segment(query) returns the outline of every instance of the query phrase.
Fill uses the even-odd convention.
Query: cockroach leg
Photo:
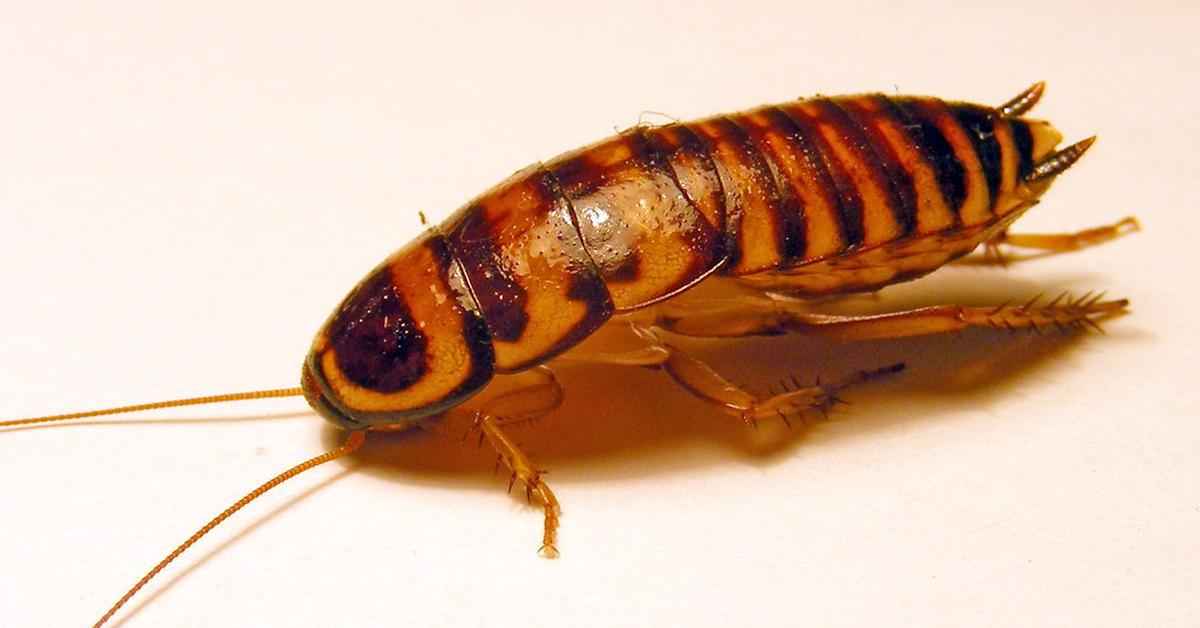
[[[582,343],[560,356],[561,361],[582,364],[599,364],[629,366],[639,366],[653,368],[662,364],[670,354],[652,330],[638,323],[629,321],[624,318],[611,320],[595,332]]]
[[[1005,329],[1011,331],[1025,330],[1039,332],[1048,329],[1088,328],[1099,329],[1098,321],[1123,313],[1128,303],[1127,299],[1102,300],[1102,296],[1087,295],[1073,300],[1065,293],[1047,302],[1042,302],[1040,296],[1023,304],[979,307],[948,304],[874,316],[811,316],[807,321],[795,323],[794,329],[799,332],[838,339],[855,340],[900,338],[958,331],[970,327]]]
[[[663,365],[664,369],[679,385],[701,399],[710,403],[727,413],[737,417],[754,426],[759,420],[775,417],[782,417],[786,423],[788,417],[815,411],[823,415],[839,400],[836,395],[839,391],[877,377],[897,372],[904,368],[903,363],[868,371],[861,371],[850,377],[836,382],[823,384],[819,382],[810,386],[785,386],[783,392],[762,396],[752,394],[734,384],[718,373],[705,362],[674,346],[667,344],[671,356]]]
[[[555,542],[559,511],[559,505],[553,492],[541,478],[545,471],[537,469],[506,431],[507,427],[532,421],[558,408],[563,401],[563,391],[553,371],[544,364],[511,377],[518,378],[520,386],[483,400],[478,410],[474,411],[474,429],[479,431],[481,440],[486,440],[497,453],[499,459],[511,472],[509,488],[519,479],[525,487],[527,499],[531,502],[535,493],[542,502],[545,514],[543,542],[539,553],[550,558],[559,556]]]
[[[1095,328],[1097,322],[1123,312],[1128,304],[1127,299],[1105,300],[1090,293],[1074,300],[1065,294],[1046,302],[1036,298],[1024,304],[976,307],[948,304],[878,315],[848,316],[816,314],[798,309],[785,302],[742,299],[735,306],[714,312],[703,312],[694,317],[685,316],[660,321],[661,327],[677,334],[696,337],[723,337],[769,335],[790,332],[846,340],[865,340],[909,337],[957,331],[970,327],[1039,331],[1049,328]]]
[[[785,422],[811,411],[825,414],[838,400],[835,395],[838,391],[861,382],[876,372],[866,372],[840,383],[805,386],[793,379],[785,383],[781,390],[774,390],[765,395],[756,395],[725,378],[706,363],[680,348],[663,341],[653,327],[624,322],[611,325],[562,357],[571,361],[660,368],[666,372],[683,388],[699,398],[752,425],[763,419],[782,418]],[[718,308],[717,319],[727,310]],[[883,371],[894,372],[891,366]]]
[[[999,246],[1003,245],[1040,250],[1049,253],[1057,253],[1074,251],[1105,243],[1140,230],[1139,222],[1134,217],[1127,217],[1115,223],[1072,233],[1054,234],[1015,234],[1004,231],[998,233],[985,242],[986,249],[996,252]],[[985,262],[993,262],[993,257],[985,256]],[[1004,260],[997,255],[995,257],[1003,264]],[[977,264],[980,260],[974,260]]]
[[[485,412],[493,417],[498,425],[506,426],[533,421],[555,410],[561,406],[564,396],[563,390],[553,370],[544,364],[527,371],[506,377],[518,378],[522,381],[519,387],[508,390],[489,398],[485,397],[479,405]]]
[[[527,456],[519,448],[514,440],[503,429],[504,422],[497,417],[485,411],[476,411],[475,420],[476,424],[486,439],[496,451],[504,465],[511,471],[509,486],[510,491],[516,480],[520,480],[525,487],[527,500],[531,501],[535,493],[542,502],[544,510],[544,528],[543,541],[539,553],[546,558],[555,558],[559,555],[556,546],[556,535],[560,506],[554,494],[542,478],[545,471],[536,468]]]

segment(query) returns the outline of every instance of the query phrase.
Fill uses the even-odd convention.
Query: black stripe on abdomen
[[[994,122],[997,114],[992,110],[969,104],[955,103],[948,106],[970,139],[981,164],[987,183],[991,202],[998,198],[1001,183],[1002,169],[1001,147],[993,129]]]
[[[905,129],[932,166],[936,176],[939,189],[947,206],[952,210],[956,217],[967,197],[966,170],[950,144],[917,102],[907,98],[889,98],[888,99],[902,115]]]
[[[901,125],[887,100],[881,96],[861,96],[834,100],[837,106],[860,131],[866,139],[866,146],[875,155],[879,173],[886,182],[890,193],[890,204],[903,236],[910,234],[917,228],[917,208],[916,191],[913,180],[900,161],[900,157],[872,120],[873,117],[886,117]],[[874,113],[865,111],[856,106],[855,101],[867,98],[876,99],[881,105],[880,110]]]

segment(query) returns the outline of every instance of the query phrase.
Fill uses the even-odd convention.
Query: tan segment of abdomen
[[[894,157],[895,164],[902,168],[914,193],[916,208],[915,215],[917,235],[941,232],[955,225],[957,221],[955,211],[947,203],[940,190],[937,175],[931,162],[933,156],[924,154],[914,139],[905,128],[906,121],[902,112],[884,95],[875,94],[835,99],[843,108],[855,114],[855,119],[870,130],[873,136],[884,144],[878,149],[889,151]]]
[[[862,246],[868,247],[893,241],[905,235],[905,229],[895,213],[896,207],[885,176],[877,161],[869,142],[857,127],[838,110],[836,104],[825,97],[797,102],[784,108],[797,122],[814,127],[830,148],[837,165],[847,173],[861,201]]]
[[[1032,137],[1026,120],[1012,120],[997,116],[994,122],[994,133],[1000,148],[1001,158],[1001,185],[998,198],[993,200],[992,211],[998,215],[1003,216],[1022,207],[1030,201],[1023,186],[1022,181],[1032,168],[1033,162],[1032,147]]]
[[[789,257],[785,252],[795,246],[788,231],[783,228],[787,217],[783,214],[782,199],[769,167],[754,141],[741,126],[728,116],[718,116],[685,125],[703,140],[709,151],[722,184],[725,218],[725,238],[728,251],[724,272],[735,275],[749,273],[778,266]]]
[[[1020,158],[1011,126],[1004,118],[997,115],[993,122],[993,133],[1000,148],[1001,158],[999,197],[1011,194],[1016,189]],[[998,208],[993,207],[993,212]]]
[[[782,264],[822,258],[841,252],[847,245],[841,226],[838,210],[837,188],[826,169],[819,149],[813,137],[777,107],[767,107],[738,115],[737,119],[754,139],[778,180],[779,187],[790,191],[796,203],[791,210],[803,224],[805,245],[802,251],[788,259],[781,259]]]
[[[961,226],[971,226],[984,224],[993,218],[992,201],[982,163],[973,142],[946,103],[938,99],[917,97],[907,97],[895,99],[909,115],[918,116],[935,127],[951,148],[955,156],[964,168],[965,188],[966,192],[964,202],[956,209]]]
[[[491,334],[498,373],[513,372],[541,363],[581,341],[612,315],[613,305],[605,286],[586,252],[567,203],[550,175],[538,164],[522,170],[460,209],[439,227],[462,268]]]
[[[867,248],[809,264],[788,268],[784,268],[738,277],[739,282],[761,289],[785,292],[794,296],[817,297],[845,293],[874,291],[900,282],[912,280],[934,271],[952,260],[967,254],[996,233],[1004,229],[1025,210],[1027,206],[1004,217],[995,217],[987,223],[908,238],[890,245]]]
[[[717,267],[724,258],[721,228],[696,207],[680,187],[670,166],[656,148],[638,128],[593,145],[561,156],[545,165],[570,205],[586,250],[603,280],[617,312],[635,309],[670,296],[694,284]]]
[[[680,123],[662,126],[640,128],[641,133],[670,167],[676,181],[686,197],[718,234],[725,234],[725,210],[722,184],[711,156],[703,141],[691,130]],[[717,256],[723,258],[725,254],[724,240],[720,239],[718,243],[720,250]]]

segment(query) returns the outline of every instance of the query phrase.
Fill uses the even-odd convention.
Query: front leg
[[[503,429],[504,422],[497,417],[482,410],[476,413],[475,424],[489,443],[496,451],[501,461],[511,472],[508,488],[510,492],[515,481],[519,479],[525,487],[527,500],[531,501],[535,492],[543,503],[544,515],[544,528],[542,544],[538,552],[549,559],[559,556],[556,544],[556,536],[560,507],[554,494],[542,478],[543,470],[538,469],[520,449],[514,440]]]
[[[498,454],[498,464],[504,464],[510,471],[509,492],[518,479],[524,485],[527,500],[532,502],[535,493],[543,504],[544,514],[543,541],[538,553],[549,558],[557,557],[556,536],[560,507],[554,494],[542,478],[545,471],[537,468],[505,429],[507,426],[532,421],[558,408],[563,400],[563,391],[553,371],[543,365],[512,377],[521,379],[522,385],[484,400],[474,412],[473,429],[479,430],[481,441],[486,440]]]

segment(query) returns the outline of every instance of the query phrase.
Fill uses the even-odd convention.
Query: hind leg
[[[1036,298],[1024,304],[976,307],[947,304],[885,314],[864,316],[839,316],[812,313],[795,302],[751,297],[732,299],[721,307],[691,311],[680,309],[661,312],[655,325],[678,334],[697,337],[727,337],[764,336],[797,333],[840,339],[864,340],[908,337],[957,331],[970,327],[979,327],[1015,330],[1022,329],[1039,332],[1049,328],[1096,327],[1099,320],[1121,313],[1128,304],[1126,300],[1102,301],[1102,295],[1089,295],[1068,301],[1065,294],[1045,303]]]

